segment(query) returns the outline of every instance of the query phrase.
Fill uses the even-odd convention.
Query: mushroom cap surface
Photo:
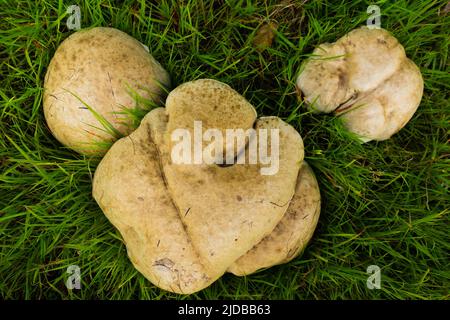
[[[237,260],[229,267],[227,271],[239,276],[249,275],[261,269],[289,262],[298,256],[304,249],[314,233],[319,217],[321,204],[319,187],[313,171],[304,160],[302,166],[298,175],[295,193],[286,212],[281,220],[270,234],[264,238],[248,252]]]
[[[123,32],[114,28],[96,27],[75,32],[62,42],[56,51],[49,65],[45,76],[43,105],[45,118],[51,132],[62,144],[83,154],[100,155],[104,153],[109,145],[119,137],[128,134],[135,129],[136,122],[130,114],[145,109],[143,101],[148,100],[158,104],[165,88],[170,85],[169,75],[163,68],[148,52],[140,42]]]
[[[412,61],[407,58],[403,47],[389,32],[383,29],[361,27],[350,32],[333,43],[325,43],[315,49],[311,58],[306,61],[296,82],[296,86],[302,94],[307,105],[313,110],[326,113],[334,111],[336,115],[341,116],[347,128],[358,135],[362,141],[379,140],[387,139],[400,130],[410,120],[420,104],[423,92],[423,80],[419,69]]]

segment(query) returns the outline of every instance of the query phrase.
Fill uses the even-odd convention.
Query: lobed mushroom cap
[[[235,117],[229,110],[231,104],[239,114],[254,118],[254,108],[230,87],[209,79],[189,82],[175,89],[167,98],[167,108],[155,108],[143,120],[139,128],[128,136],[116,142],[101,161],[95,173],[93,185],[93,195],[105,214],[122,234],[131,260],[137,269],[156,285],[166,290],[179,293],[190,293],[203,289],[224,274],[233,263],[271,233],[284,216],[296,189],[298,175],[304,155],[302,139],[295,129],[276,117],[267,117],[256,120],[255,128],[279,129],[279,171],[272,175],[260,175],[261,164],[236,164],[229,166],[203,163],[197,164],[174,164],[171,159],[170,130],[175,127],[172,122],[188,126],[190,122],[207,116],[196,107],[212,108],[216,114],[210,114],[219,128],[225,128],[230,118],[237,128],[251,124],[246,117]],[[227,97],[226,102],[213,95],[201,94],[213,90],[219,97]]]
[[[334,112],[339,116],[343,115],[344,123],[349,130],[355,133],[364,141],[388,139],[397,132],[410,120],[420,103],[423,91],[423,80],[420,72],[416,65],[406,57],[404,49],[394,36],[383,29],[372,29],[364,27],[354,30],[331,44],[323,44],[314,50],[312,57],[306,61],[297,79],[296,86],[303,95],[305,101],[311,109],[321,112]]]
[[[249,275],[262,269],[276,265],[286,263],[297,257],[303,250],[311,238],[316,227],[320,213],[320,193],[318,184],[314,174],[310,166],[304,160],[297,178],[295,193],[284,216],[271,233],[264,238],[249,251],[238,259],[229,267],[227,271],[239,276]]]

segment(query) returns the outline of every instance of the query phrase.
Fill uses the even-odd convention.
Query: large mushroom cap
[[[93,185],[93,195],[105,214],[121,233],[127,246],[128,254],[135,267],[156,285],[166,290],[179,293],[190,293],[203,289],[224,274],[228,268],[271,233],[283,218],[298,187],[298,175],[304,155],[302,139],[295,129],[277,117],[264,117],[255,121],[255,110],[242,96],[225,84],[209,79],[203,79],[184,84],[170,93],[165,108],[154,109],[145,117],[136,131],[116,142],[101,161],[95,173]],[[236,129],[244,129],[253,126],[257,129],[276,129],[279,134],[279,170],[271,175],[261,175],[261,163],[247,163],[222,166],[217,164],[199,163],[178,164],[173,162],[171,156],[171,134],[178,125],[192,131],[192,121],[205,121],[205,128],[217,127],[219,131],[229,124]],[[288,232],[301,233],[300,237],[296,234],[292,247],[295,252],[306,235],[302,228],[292,228]],[[271,154],[273,146],[271,140],[266,136],[268,148]],[[298,208],[299,202],[295,201],[290,208]],[[275,259],[280,263],[285,256]],[[307,222],[312,229],[316,224]],[[316,217],[312,212],[311,218],[314,222]],[[302,186],[307,186],[308,177]],[[312,187],[313,194],[317,191]]]
[[[97,27],[76,32],[63,41],[56,51],[49,65],[44,82],[44,112],[47,123],[54,136],[64,145],[84,154],[101,154],[105,152],[109,142],[116,140],[121,135],[128,135],[134,128],[134,120],[131,113],[146,107],[136,101],[150,100],[158,103],[166,85],[169,86],[170,82],[168,74],[155,59],[151,56],[140,42],[123,32],[112,28]]]
[[[423,80],[420,72],[416,65],[406,57],[404,49],[398,41],[384,29],[370,29],[365,27],[354,30],[331,44],[323,44],[314,50],[312,58],[306,61],[300,74],[297,79],[297,87],[304,97],[305,102],[314,110],[322,112],[335,112],[338,116],[343,115],[344,122],[348,129],[358,135],[363,141],[387,139],[397,132],[410,120],[420,103],[423,91]]]

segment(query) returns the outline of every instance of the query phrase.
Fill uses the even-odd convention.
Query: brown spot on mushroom
[[[347,87],[347,74],[340,68],[337,69],[337,70],[339,82],[338,81],[338,86],[341,87]]]
[[[377,38],[377,42],[383,45],[387,45],[387,44],[386,40],[379,38]]]

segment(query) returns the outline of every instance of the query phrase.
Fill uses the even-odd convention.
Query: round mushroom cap
[[[163,68],[148,52],[144,45],[132,37],[121,31],[113,28],[98,27],[75,32],[62,42],[56,51],[48,67],[44,82],[44,92],[43,105],[45,117],[49,128],[53,134],[62,144],[83,154],[100,155],[104,153],[112,142],[122,136],[127,135],[137,127],[140,112],[149,108],[149,104],[158,104],[170,82],[169,75]]]
[[[296,83],[298,90],[302,94],[307,105],[313,110],[321,112],[335,112],[336,116],[341,116],[347,128],[358,135],[362,141],[379,140],[387,139],[400,130],[410,120],[420,104],[423,92],[423,81],[419,68],[410,60],[406,56],[404,49],[394,36],[385,30],[381,29],[363,27],[354,30],[331,44],[323,44],[314,50],[312,57],[305,62]]]
[[[182,128],[188,130],[193,138],[195,123],[201,126],[202,131],[212,130],[216,130],[221,133],[225,138],[228,129],[239,129],[246,130],[251,129],[255,122],[257,115],[255,110],[250,103],[227,84],[211,79],[199,79],[182,84],[172,91],[171,91],[166,100],[166,111],[170,119],[167,130],[169,135],[178,129]],[[216,163],[225,163],[227,154],[233,160],[241,150],[235,150],[234,144],[224,144],[221,156],[214,156],[210,161]],[[245,142],[248,142],[247,137]]]

